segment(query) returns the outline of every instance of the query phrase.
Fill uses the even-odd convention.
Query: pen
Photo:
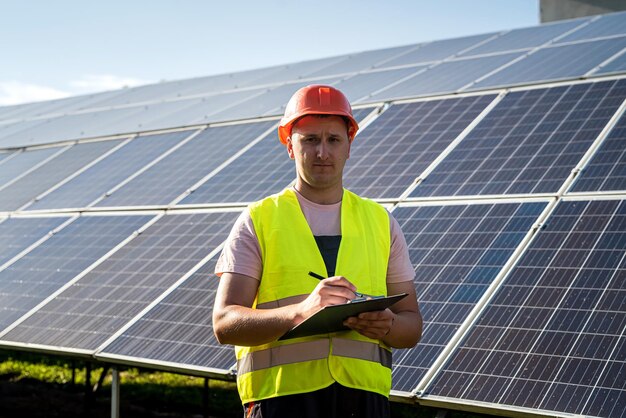
[[[310,271],[309,271],[308,275],[315,278],[319,280],[323,280],[326,278],[314,272]],[[354,292],[357,297],[360,298],[376,298],[375,296],[364,294],[358,292]]]

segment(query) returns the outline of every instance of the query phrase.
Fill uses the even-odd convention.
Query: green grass
[[[86,371],[84,362],[41,355],[0,350],[0,381],[11,387],[10,395],[0,388],[0,405],[13,401],[23,395],[26,400],[15,407],[14,412],[22,416],[61,416],[71,418],[65,410],[57,415],[45,412],[46,407],[53,410],[72,402],[76,403],[74,409],[84,409]],[[202,416],[206,412],[203,404],[204,378],[132,368],[121,368],[120,379],[121,416],[148,417],[165,415],[178,418]],[[208,410],[211,417],[229,418],[241,416],[241,407],[235,383],[216,380],[209,380]],[[392,418],[407,418],[414,417],[435,418],[441,411],[437,409],[397,403],[391,403]],[[110,416],[110,373],[107,373],[102,386],[97,393],[93,408],[98,410],[85,415],[92,417]],[[99,364],[93,364],[90,377],[91,386],[97,383],[104,368]],[[475,418],[489,416],[452,411],[447,411],[446,418]],[[33,392],[42,397],[34,407],[36,411],[26,411],[32,404],[28,400]],[[51,398],[68,397],[61,399],[46,399],[44,393],[49,393]],[[43,409],[45,415],[33,415]],[[72,369],[76,370],[72,384]],[[0,418],[12,415],[4,415],[0,411]],[[4,399],[3,396],[14,397]]]

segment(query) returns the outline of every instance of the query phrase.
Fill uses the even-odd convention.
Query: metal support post
[[[112,367],[111,371],[112,375],[111,390],[111,418],[119,418],[120,391],[119,374],[117,367]]]

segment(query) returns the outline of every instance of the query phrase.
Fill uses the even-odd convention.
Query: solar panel
[[[479,45],[483,42],[494,36],[494,34],[483,34],[473,36],[443,40],[420,44],[418,48],[411,50],[404,54],[394,59],[387,61],[378,67],[387,67],[416,64],[437,61],[453,57],[468,49]]]
[[[373,95],[371,100],[386,100],[453,92],[459,90],[485,75],[520,57],[523,53],[517,52],[496,55],[455,60],[441,63],[431,67],[411,78]]]
[[[100,207],[110,206],[167,205],[237,152],[272,126],[276,121],[271,121],[209,128],[136,177],[96,205]]]
[[[184,131],[154,135],[149,135],[136,137],[130,142],[59,188],[27,207],[28,210],[56,209],[61,208],[79,208],[86,207],[102,196],[109,190],[169,149],[196,131]]]
[[[28,131],[46,122],[44,119],[34,119],[32,120],[18,121],[5,123],[0,125],[0,146],[8,148],[14,148],[25,147],[50,143],[55,141],[50,140],[42,141],[35,141],[27,135]]]
[[[0,165],[9,157],[11,157],[18,153],[16,152],[0,152]]]
[[[405,53],[415,48],[415,45],[409,45],[400,47],[388,48],[362,52],[345,56],[342,60],[332,65],[326,67],[321,70],[308,74],[307,77],[314,77],[341,74],[345,74],[354,73],[374,68],[378,65],[383,65],[387,61]]]
[[[0,191],[8,183],[27,173],[31,169],[45,160],[49,158],[63,149],[62,147],[51,147],[47,148],[35,149],[32,150],[16,151],[14,156],[0,164]]]
[[[421,66],[417,67],[412,67],[356,74],[337,83],[335,87],[342,91],[352,104],[367,102],[369,97],[373,93],[421,70],[424,67]]]
[[[570,191],[574,192],[597,191],[626,191],[626,148],[624,144],[626,140],[626,117],[622,116],[610,133],[590,160],[579,174],[575,182]]]
[[[289,158],[285,148],[279,141],[275,133],[271,133],[244,153],[215,175],[209,179],[179,203],[184,204],[228,203],[245,202],[253,202],[273,193],[279,192],[291,183],[296,177],[294,161]],[[353,115],[358,122],[372,112],[372,108],[353,110]]]
[[[212,309],[219,279],[213,273],[217,255],[186,280],[138,321],[97,354],[98,358],[107,359],[121,357],[141,364],[153,361],[164,362],[180,369],[199,368],[220,370],[225,373],[232,368],[235,360],[232,346],[219,344],[214,335],[212,325]]]
[[[562,41],[573,41],[613,36],[626,34],[626,12],[619,12],[597,16],[592,20],[590,24],[574,32],[563,39]]]
[[[111,97],[115,97],[123,93],[125,90],[114,90],[112,91],[102,92],[51,100],[23,104],[4,107],[0,108],[3,110],[0,114],[0,119],[5,120],[27,120],[31,118],[36,118],[48,115],[60,115],[94,106],[98,102],[103,101]]]
[[[247,90],[245,91],[234,91],[200,97],[194,97],[183,100],[158,103],[143,106],[142,113],[124,121],[127,126],[126,131],[138,131],[153,130],[196,125],[217,121],[220,118],[214,118],[213,115],[226,109],[235,108],[241,103],[259,94],[259,90]]]
[[[594,68],[626,47],[626,37],[592,41],[563,45],[557,45],[540,49],[521,60],[497,72],[472,86],[472,88],[480,88],[528,83],[533,82],[581,77]]]
[[[111,140],[76,144],[41,166],[0,191],[0,210],[16,210],[75,172],[121,143],[121,140]]]
[[[161,218],[87,274],[62,292],[2,337],[6,341],[45,345],[50,347],[94,350],[181,278],[206,256],[218,247],[227,236],[239,212],[214,212],[209,213],[168,215]]]
[[[295,169],[294,162],[289,157],[285,148],[278,140],[276,135],[270,134],[207,181],[179,203],[184,204],[221,203],[252,202],[258,200],[267,195],[278,192],[290,184],[295,178]]]
[[[461,54],[463,56],[473,56],[483,54],[534,48],[545,44],[583,24],[589,20],[588,18],[549,23],[539,26],[525,28],[512,30],[501,35],[477,47],[471,49],[465,53]]]
[[[275,67],[276,71],[271,72],[266,75],[241,84],[241,86],[262,86],[277,85],[306,78],[311,74],[320,72],[324,74],[324,70],[344,60],[346,56],[338,56],[320,59],[311,60],[283,65]]]
[[[626,53],[621,53],[621,55],[615,57],[609,62],[596,70],[591,74],[595,75],[602,75],[616,73],[622,73],[626,71]]]
[[[124,107],[122,108],[110,109],[86,112],[65,114],[50,116],[45,119],[41,119],[31,126],[13,135],[23,142],[34,144],[46,143],[119,134],[136,132],[138,129],[130,129],[118,121],[131,118],[141,113],[142,107]]]
[[[495,95],[485,95],[450,99],[426,101],[394,105],[385,111],[357,136],[351,150],[351,155],[344,171],[344,186],[360,195],[372,198],[398,198],[435,159],[494,99]]]
[[[553,193],[558,191],[587,150],[610,119],[626,96],[626,82],[618,80],[521,91],[508,94],[411,193],[411,197],[509,194],[526,193]]]
[[[8,326],[60,288],[146,223],[150,216],[127,216],[87,216],[79,218],[0,272],[0,331]]]
[[[0,222],[0,266],[45,236],[68,219],[65,217],[33,217],[31,218],[10,218]]]
[[[279,115],[284,112],[284,107],[294,92],[300,88],[310,84],[332,84],[339,80],[336,77],[329,79],[321,79],[291,83],[256,91],[260,93],[250,97],[250,99],[240,103],[235,107],[225,109],[211,116],[211,119],[215,121],[222,120],[232,120],[250,118],[254,118],[262,116],[268,116]]]
[[[101,107],[118,106],[130,104],[137,104],[141,103],[146,104],[175,99],[187,96],[195,96],[213,94],[238,88],[243,83],[249,83],[256,79],[278,71],[273,67],[239,72],[187,79],[171,81],[125,89],[118,95],[100,101],[94,106]]]
[[[484,310],[462,343],[427,390],[427,395],[488,403],[493,406],[511,405],[535,410],[552,411],[581,416],[623,417],[626,410],[626,381],[623,377],[626,351],[626,311],[623,306],[626,299],[625,229],[626,225],[626,205],[623,200],[561,202],[514,269]]]
[[[415,286],[424,322],[423,340],[412,350],[394,350],[393,389],[402,392],[411,392],[429,369],[496,277],[504,265],[538,218],[547,203],[509,203],[505,204],[491,204],[447,206],[401,207],[392,212],[403,229],[408,244],[410,256],[416,271]]]

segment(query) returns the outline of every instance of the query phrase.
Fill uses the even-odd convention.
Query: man
[[[294,186],[249,206],[235,224],[216,267],[216,274],[221,276],[213,313],[214,331],[219,343],[236,345],[238,386],[246,417],[389,417],[388,397],[391,385],[391,347],[406,348],[414,346],[421,336],[422,323],[412,279],[414,275],[405,240],[396,221],[383,207],[372,201],[361,198],[343,188],[342,175],[358,125],[353,117],[349,102],[339,90],[329,86],[312,85],[298,90],[288,103],[279,127],[279,139],[286,146],[289,157],[295,161],[297,178]],[[278,341],[283,334],[325,306],[345,303],[356,298],[356,291],[373,295],[391,295],[405,292],[409,295],[387,310],[362,313],[343,322],[349,331]],[[320,281],[308,276],[310,270],[328,278]]]

